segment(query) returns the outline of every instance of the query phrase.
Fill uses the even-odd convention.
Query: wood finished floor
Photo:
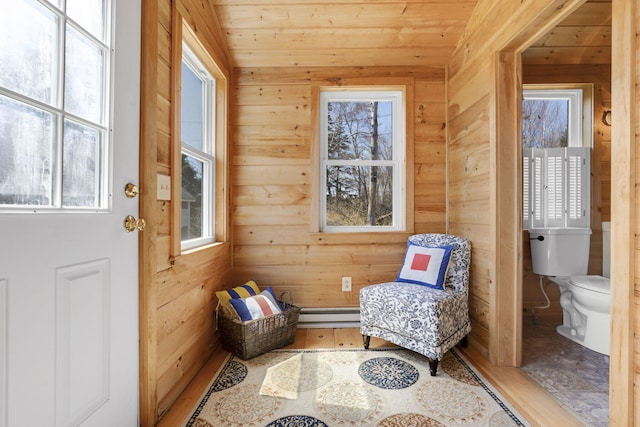
[[[584,424],[563,408],[556,399],[545,391],[523,371],[517,368],[495,367],[470,345],[467,349],[457,348],[487,380],[534,426],[547,426],[580,427]],[[196,404],[205,391],[211,379],[220,367],[228,355],[227,351],[221,350],[216,352],[177,400],[157,424],[158,427],[182,427]],[[358,328],[326,329],[304,329],[298,328],[295,342],[286,348],[299,349],[342,348],[362,348],[362,338]],[[383,340],[372,337],[370,345],[371,348],[395,346]]]

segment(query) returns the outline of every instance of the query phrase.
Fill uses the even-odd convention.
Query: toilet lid
[[[600,293],[610,294],[610,279],[605,277],[594,275],[583,275],[581,276],[571,276],[570,283],[578,287]]]

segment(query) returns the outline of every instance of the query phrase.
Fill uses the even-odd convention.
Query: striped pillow
[[[230,303],[233,307],[242,321],[254,320],[269,316],[274,314],[281,313],[282,310],[278,304],[271,288],[270,287],[259,294],[245,298],[237,298],[229,300]]]
[[[255,281],[249,281],[244,284],[228,290],[221,291],[217,291],[216,295],[219,301],[219,304],[222,308],[223,312],[230,314],[232,318],[237,318],[235,311],[229,302],[231,299],[238,298],[244,298],[259,294],[260,290]]]

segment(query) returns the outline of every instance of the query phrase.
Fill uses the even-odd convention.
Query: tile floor
[[[522,369],[546,390],[573,412],[589,426],[598,427],[608,426],[609,370],[609,357],[586,348],[558,334],[555,330],[555,323],[539,319],[535,323],[531,316],[523,318],[523,360]]]

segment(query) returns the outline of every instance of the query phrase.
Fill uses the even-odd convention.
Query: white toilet
[[[590,349],[609,356],[610,348],[610,222],[603,222],[603,276],[586,275],[589,261],[589,249],[591,230],[584,228],[550,228],[529,230],[533,269],[534,274],[546,276],[559,286],[561,292],[560,303],[563,309],[563,324],[556,328],[558,333]]]

